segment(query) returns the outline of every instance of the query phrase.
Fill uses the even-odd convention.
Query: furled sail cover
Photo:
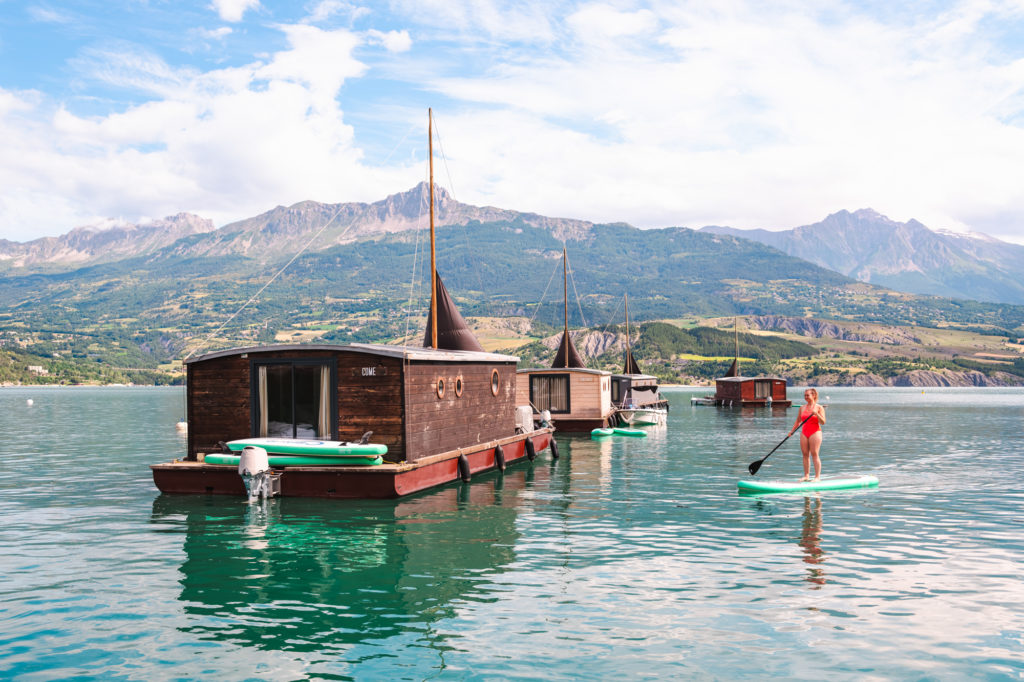
[[[728,377],[739,377],[738,359],[734,359],[734,360],[729,370],[725,376]]]
[[[436,281],[437,320],[438,326],[437,343],[439,349],[450,350],[483,352],[484,350],[459,312],[438,275]],[[428,314],[427,325],[424,340],[424,347],[431,347],[432,333],[432,320]]]
[[[624,374],[643,374],[638,364],[632,354],[628,349],[625,354]]]
[[[571,340],[568,332],[564,332],[560,345],[556,354],[552,368],[585,368],[585,364]]]

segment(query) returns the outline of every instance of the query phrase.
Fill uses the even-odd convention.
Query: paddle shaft
[[[798,430],[812,417],[816,416],[816,414],[812,412],[791,432],[763,458],[750,464],[747,469],[751,475],[755,475],[765,460],[766,460],[794,434]]]

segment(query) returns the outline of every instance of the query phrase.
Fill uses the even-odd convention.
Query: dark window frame
[[[530,402],[540,410],[548,409],[553,414],[568,414],[572,412],[571,397],[571,375],[568,373],[551,373],[549,374],[541,374],[531,375],[529,384]],[[535,397],[534,384],[535,380],[542,378],[548,380],[552,378],[564,378],[566,382],[566,392],[565,401],[567,408],[564,410],[554,410],[549,407],[545,408],[538,406]],[[550,394],[550,383],[549,385],[549,396]]]
[[[250,395],[251,433],[253,437],[259,437],[259,389],[258,370],[260,366],[285,365],[291,366],[292,396],[292,438],[296,438],[295,405],[295,366],[322,366],[327,365],[330,369],[330,397],[331,407],[330,411],[331,433],[326,437],[318,437],[319,440],[335,440],[339,432],[338,421],[338,379],[337,358],[330,357],[312,358],[277,357],[273,358],[250,358],[250,382],[251,386]]]

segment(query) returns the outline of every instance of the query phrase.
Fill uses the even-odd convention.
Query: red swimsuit
[[[817,415],[813,415],[802,424],[802,435],[809,437],[821,430]],[[805,420],[811,412],[805,411],[805,406],[801,408],[798,419]]]

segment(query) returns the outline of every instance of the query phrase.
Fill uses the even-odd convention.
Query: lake
[[[1024,389],[821,389],[821,401],[830,405],[822,454],[826,476],[875,473],[879,489],[752,497],[737,495],[736,480],[786,436],[797,410],[692,408],[688,399],[704,390],[671,389],[669,423],[642,439],[557,435],[561,459],[544,452],[535,461],[393,502],[282,499],[251,505],[241,498],[160,495],[147,465],[184,455],[184,439],[173,428],[183,409],[182,388],[16,388],[0,390],[0,678],[39,680],[75,678],[376,679],[578,679],[643,678],[1022,679],[1024,669]],[[797,479],[803,471],[795,436],[767,460],[757,477]]]

